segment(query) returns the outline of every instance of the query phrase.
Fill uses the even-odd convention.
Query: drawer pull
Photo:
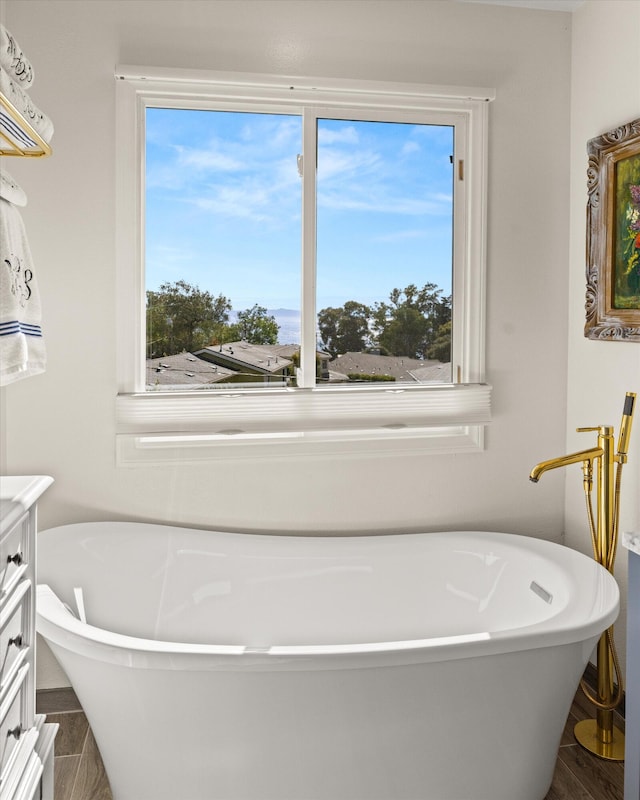
[[[8,640],[8,647],[13,645],[18,649],[23,646],[23,637],[21,633],[13,637]]]
[[[12,563],[19,567],[23,562],[23,553],[19,552],[7,557],[7,563]]]
[[[7,737],[14,737],[17,741],[24,731],[21,725],[17,725],[14,729],[9,729],[7,733]]]

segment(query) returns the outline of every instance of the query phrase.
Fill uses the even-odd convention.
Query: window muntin
[[[376,452],[473,452],[483,448],[483,425],[490,420],[490,387],[484,383],[484,300],[488,102],[496,96],[494,90],[474,87],[439,87],[360,81],[296,79],[296,85],[278,77],[120,66],[117,70],[116,124],[118,148],[116,183],[118,306],[117,349],[118,392],[116,410],[118,464],[198,461],[213,457],[291,454],[339,453],[343,455]],[[352,392],[319,385],[311,394],[290,394],[290,389],[251,390],[255,401],[241,400],[242,392],[145,392],[144,287],[144,121],[147,107],[222,109],[304,114],[303,139],[308,152],[310,125],[337,107],[348,117],[385,118],[395,121],[421,121],[455,125],[454,179],[456,183],[454,239],[455,263],[453,286],[456,301],[453,317],[452,384],[428,387],[415,385],[402,390],[368,387]],[[303,228],[315,229],[315,206],[308,190],[308,169],[303,180]],[[315,360],[306,365],[306,388],[315,386]],[[314,325],[301,334],[315,344]],[[303,297],[310,295],[303,281]]]

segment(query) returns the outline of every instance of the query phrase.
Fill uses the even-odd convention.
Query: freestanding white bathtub
[[[39,534],[37,626],[68,675],[87,714],[105,764],[115,800],[529,800],[542,800],[550,787],[561,733],[580,677],[599,634],[615,621],[620,594],[612,576],[588,557],[553,543],[508,534],[467,532],[345,537],[306,537],[219,533],[140,523],[91,523],[58,527]],[[75,588],[81,589],[87,624],[77,619]]]

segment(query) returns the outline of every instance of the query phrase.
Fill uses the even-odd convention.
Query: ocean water
[[[301,325],[300,312],[295,310],[287,309],[272,309],[267,312],[274,317],[279,327],[278,338],[278,344],[299,344],[301,336]]]

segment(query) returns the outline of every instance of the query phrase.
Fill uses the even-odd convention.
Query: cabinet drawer
[[[25,747],[26,764],[23,769],[20,781],[15,790],[14,789],[13,800],[42,800],[40,780],[43,772],[43,767],[42,763],[35,752],[31,748],[28,752]]]
[[[43,764],[34,750],[37,743],[38,735],[38,730],[34,727],[21,736],[19,741],[14,748],[4,768],[0,793],[0,799],[5,800],[43,800],[40,791],[40,780],[43,770]]]
[[[4,604],[9,596],[12,589],[22,577],[27,568],[30,556],[29,547],[29,537],[30,515],[26,512],[21,519],[9,530],[0,543],[0,604]]]
[[[27,681],[29,667],[26,663],[18,672],[15,680],[10,686],[5,699],[0,706],[0,781],[3,782],[12,760],[12,755],[30,726],[29,722],[26,718],[25,692],[29,691],[30,685]]]
[[[17,672],[26,659],[31,645],[29,632],[30,626],[30,613],[32,598],[31,591],[32,583],[28,580],[22,580],[11,594],[3,608],[2,621],[2,627],[0,631],[0,702],[2,702]]]

